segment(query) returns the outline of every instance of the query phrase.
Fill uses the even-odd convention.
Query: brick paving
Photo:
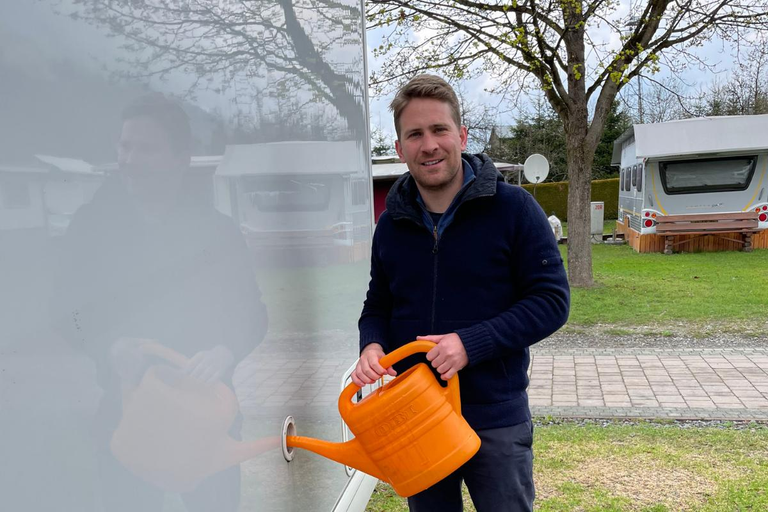
[[[529,397],[532,413],[537,416],[615,418],[648,418],[768,420],[768,348],[706,349],[543,349],[534,347],[531,352]],[[302,359],[298,356],[294,358],[258,360],[249,358],[238,367],[234,380],[243,411],[275,407],[285,408],[311,406],[326,408],[335,407],[340,388],[340,378],[352,362],[332,359]]]
[[[537,350],[533,348],[530,371],[529,395],[532,413],[539,416],[707,419],[768,420],[768,349],[615,349]]]
[[[244,412],[267,407],[302,407],[306,406],[335,407],[340,391],[340,379],[353,360],[345,362],[333,359],[325,359],[277,358],[272,357],[263,359],[248,358],[239,365],[233,378],[233,383],[240,401],[240,405]]]

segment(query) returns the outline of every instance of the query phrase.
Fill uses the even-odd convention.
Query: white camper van
[[[283,265],[296,265],[320,259],[327,264],[369,260],[371,182],[367,162],[360,159],[363,154],[357,141],[286,141],[258,144],[227,146],[221,162],[216,169],[214,179],[214,204],[219,211],[233,218],[240,227],[250,248],[259,257],[270,257]]]
[[[643,246],[642,252],[658,250],[663,237],[657,237],[657,228],[660,220],[671,221],[687,216],[704,214],[717,215],[753,212],[757,220],[752,241],[753,247],[768,247],[768,175],[768,115],[699,118],[660,123],[634,125],[614,142],[613,165],[620,166],[618,227],[626,234],[637,251]],[[703,217],[687,217],[698,220]],[[640,244],[640,240],[652,242]]]

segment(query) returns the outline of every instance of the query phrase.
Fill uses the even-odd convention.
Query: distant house
[[[490,155],[497,155],[503,152],[503,150],[507,142],[513,140],[514,126],[510,125],[503,125],[501,126],[494,126],[491,131],[486,149],[486,152]]]

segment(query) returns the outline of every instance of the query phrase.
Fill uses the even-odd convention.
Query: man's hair
[[[399,140],[400,136],[400,118],[403,111],[413,98],[426,98],[435,99],[446,103],[450,106],[452,117],[458,129],[461,125],[460,105],[456,94],[452,87],[444,80],[438,76],[427,74],[421,74],[413,78],[399,90],[389,107],[393,113],[396,132]]]
[[[149,117],[158,123],[167,134],[173,150],[180,153],[189,153],[191,149],[191,130],[189,118],[181,106],[161,93],[150,93],[136,99],[125,107],[121,116],[122,122],[141,117]]]

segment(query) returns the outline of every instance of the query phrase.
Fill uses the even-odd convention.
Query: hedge
[[[567,221],[567,202],[569,182],[553,182],[537,185],[535,193],[537,201],[548,216],[553,212],[562,221]],[[605,206],[604,215],[605,220],[618,218],[619,178],[596,180],[592,181],[591,194],[592,201],[603,201]],[[534,184],[526,184],[522,187],[532,194],[534,193]]]

